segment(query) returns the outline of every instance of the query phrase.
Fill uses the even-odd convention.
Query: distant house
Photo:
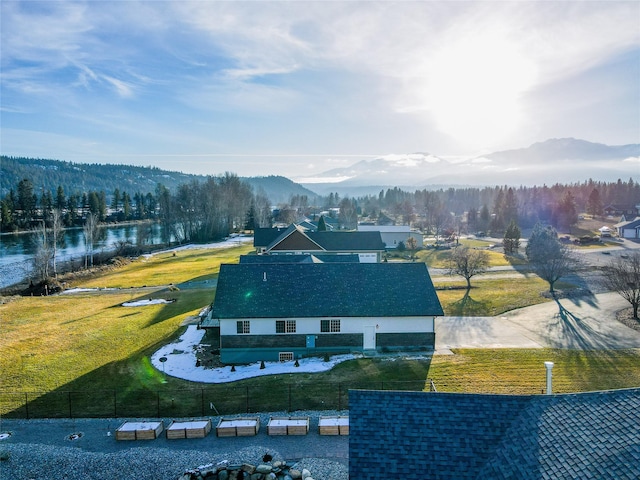
[[[270,361],[289,360],[309,355],[385,350],[433,350],[435,343],[434,321],[436,316],[442,316],[443,312],[425,264],[421,263],[247,263],[222,265],[210,317],[201,326],[205,328],[220,326],[220,356],[223,363],[247,363],[260,360]]]
[[[272,263],[355,263],[359,263],[360,260],[358,254],[330,255],[319,254],[313,255],[309,254],[291,255],[268,255],[241,255],[239,259],[239,264]]]
[[[285,229],[256,229],[254,237],[254,243],[257,253],[275,255],[310,254],[329,254],[334,255],[357,254],[362,262],[380,262],[385,248],[379,232],[357,232],[309,231],[297,225],[292,225]]]
[[[401,241],[406,246],[408,238],[415,238],[418,249],[423,247],[423,237],[421,233],[413,230],[407,225],[358,225],[358,231],[367,232],[376,231],[380,232],[382,241],[384,242],[387,249],[395,249]]]
[[[631,239],[635,239],[640,238],[640,217],[636,217],[633,221],[623,221],[615,225],[616,230],[618,237],[623,238]]]
[[[364,480],[419,478],[447,480],[507,479],[529,480],[554,479],[640,479],[640,388],[623,390],[561,395],[493,395],[382,391],[349,391],[350,434],[349,439],[349,479]]]
[[[604,215],[610,217],[619,217],[623,216],[626,218],[634,218],[640,214],[640,205],[631,205],[609,204],[603,208]]]

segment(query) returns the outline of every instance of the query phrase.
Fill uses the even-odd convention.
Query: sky
[[[227,171],[243,176],[282,175],[292,178],[304,177],[381,155],[427,152],[441,156],[471,156],[525,146],[551,138],[571,137],[612,145],[640,143],[640,1],[507,1],[499,2],[407,1],[235,2],[212,1],[1,1],[0,154],[44,158],[86,163],[121,163],[216,176]]]

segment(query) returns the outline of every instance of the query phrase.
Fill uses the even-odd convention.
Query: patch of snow
[[[73,289],[64,290],[64,291],[60,293],[63,295],[67,294],[71,294],[87,292],[91,292],[107,290],[116,290],[116,288],[71,288]]]
[[[195,352],[197,347],[204,336],[205,330],[199,329],[194,325],[189,325],[184,333],[177,342],[163,346],[151,356],[151,362],[153,366],[171,376],[191,381],[205,383],[225,383],[258,376],[291,373],[315,373],[329,370],[339,363],[356,358],[355,355],[349,354],[331,356],[328,362],[324,362],[322,358],[317,357],[298,359],[299,366],[295,368],[294,361],[284,362],[264,362],[266,368],[260,369],[260,362],[235,367],[235,372],[232,372],[230,366],[215,368],[196,367],[196,357]],[[160,360],[162,356],[166,358],[164,365]]]
[[[193,249],[208,249],[227,248],[237,246],[242,243],[253,242],[253,236],[242,236],[238,235],[231,238],[228,238],[222,241],[205,244],[188,244],[166,250],[157,251],[147,254],[143,254],[142,257],[147,258],[151,257],[154,255]]]
[[[163,304],[172,303],[172,300],[158,299],[146,299],[142,300],[122,303],[122,307],[129,307],[146,306],[150,305]]]

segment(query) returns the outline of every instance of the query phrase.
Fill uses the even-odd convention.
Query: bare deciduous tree
[[[57,250],[63,238],[64,222],[63,216],[61,211],[59,208],[55,208],[52,210],[51,221],[51,245],[52,251],[53,273],[57,279]]]
[[[35,249],[32,261],[33,261],[33,267],[39,281],[44,281],[49,277],[52,254],[51,244],[48,237],[48,233],[44,222],[42,222],[40,226],[33,229],[33,238]]]
[[[467,288],[470,289],[471,287],[470,279],[474,276],[485,272],[489,263],[489,257],[486,251],[472,249],[465,245],[454,248],[449,261],[449,273],[463,276],[467,282]]]
[[[606,288],[619,294],[630,303],[633,309],[633,318],[640,321],[638,315],[638,311],[640,303],[640,252],[635,252],[627,258],[619,257],[610,261],[605,268],[605,275],[602,281]]]
[[[94,256],[94,246],[97,238],[98,230],[98,218],[97,214],[92,213],[88,213],[86,219],[85,223],[83,227],[83,231],[85,240],[85,268],[87,268],[90,258],[90,265],[93,266]]]
[[[549,283],[549,293],[554,294],[554,285],[559,279],[568,275],[574,272],[579,263],[574,251],[567,246],[561,243],[558,239],[556,230],[551,227],[536,224],[529,239],[525,250],[528,261],[535,273],[541,278]]]

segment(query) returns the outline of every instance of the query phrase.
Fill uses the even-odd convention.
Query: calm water
[[[0,235],[0,288],[17,283],[28,277],[32,269],[32,257],[35,251],[34,235],[30,233]],[[152,245],[161,243],[160,226],[156,224],[142,224],[113,227],[107,226],[100,228],[99,237],[94,248],[94,254],[114,250],[114,244],[119,241],[129,241],[135,245],[138,237],[138,228],[151,230],[145,244]],[[65,229],[63,243],[59,247],[57,257],[58,261],[71,260],[79,260],[83,258],[85,253],[84,236],[82,228]]]

